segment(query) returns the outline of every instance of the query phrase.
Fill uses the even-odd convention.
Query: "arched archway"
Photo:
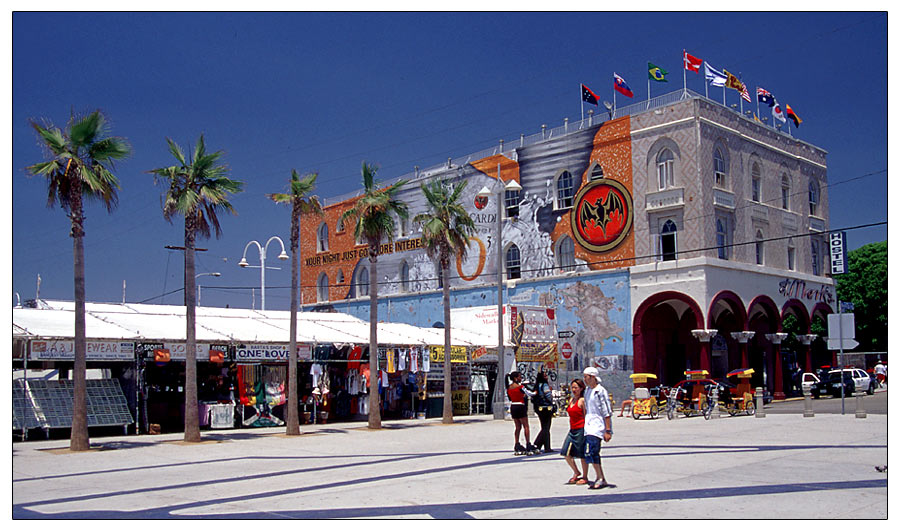
[[[810,345],[810,364],[813,371],[818,368],[827,365],[834,365],[834,354],[827,349],[826,336],[827,332],[822,332]],[[812,323],[818,321],[822,330],[827,331],[827,327],[828,315],[834,313],[833,309],[827,304],[823,302],[819,302],[813,308],[810,319],[810,333],[812,333]]]
[[[807,355],[808,348],[799,341],[796,335],[809,334],[810,318],[806,307],[800,300],[793,298],[783,304],[781,313],[782,329],[787,335],[780,347],[776,346],[774,351],[779,352],[780,365],[776,365],[775,370],[776,379],[780,373],[781,377],[775,381],[775,396],[779,397],[785,394],[795,395],[800,393],[800,387],[801,383],[800,374],[807,363]]]
[[[640,305],[635,313],[633,325],[634,367],[635,372],[650,372],[658,375],[661,383],[673,384],[683,378],[683,372],[687,367],[700,368],[700,349],[698,341],[691,335],[691,330],[705,328],[702,310],[693,298],[680,292],[667,291],[651,295]]]
[[[773,389],[774,382],[775,352],[771,342],[765,335],[781,331],[781,316],[777,306],[768,296],[762,295],[753,299],[748,307],[747,330],[754,331],[754,336],[748,343],[748,351],[750,364],[755,372],[751,381],[751,386],[763,386],[769,390]]]
[[[718,334],[711,345],[711,376],[715,378],[724,377],[729,370],[737,368],[742,364],[740,343],[732,337],[731,333],[743,331],[746,329],[747,314],[743,302],[738,295],[731,291],[725,290],[718,293],[711,302],[707,314],[707,328],[718,330]]]

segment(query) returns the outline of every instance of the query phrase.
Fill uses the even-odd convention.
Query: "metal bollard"
[[[856,392],[856,407],[855,418],[866,418],[867,416],[864,406],[864,398],[865,392]]]
[[[763,397],[763,387],[756,387],[756,412],[755,414],[756,418],[765,418],[765,413],[763,409],[764,402]]]
[[[720,419],[720,414],[718,402],[718,386],[715,386],[712,391],[710,399],[713,401],[713,407],[710,416],[711,419]]]
[[[814,417],[814,413],[812,409],[812,400],[810,390],[807,388],[803,389],[804,403],[804,408],[803,417]]]

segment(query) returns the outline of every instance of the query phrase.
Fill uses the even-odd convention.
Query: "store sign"
[[[556,329],[555,310],[551,308],[511,306],[511,322],[515,324],[512,331],[514,340],[521,337],[516,343],[523,342],[547,342],[556,341],[558,337]]]
[[[451,391],[451,397],[453,413],[455,415],[465,415],[469,414],[470,406],[470,392],[467,388],[463,390]]]
[[[468,363],[466,347],[460,346],[451,346],[451,363]],[[444,362],[444,346],[429,346],[430,354],[430,358],[432,362],[440,363]]]
[[[289,353],[288,345],[282,344],[252,344],[248,345],[239,345],[235,350],[235,359],[238,362],[255,361],[261,361],[280,362],[287,361]]]
[[[91,361],[128,361],[134,359],[134,342],[104,341],[87,341],[86,346],[86,360]],[[29,359],[36,360],[59,361],[74,361],[74,341],[69,340],[55,341],[34,340],[31,344]]]
[[[557,346],[556,342],[527,342],[521,344],[516,351],[516,362],[539,362],[544,363],[553,362],[557,362],[559,358]]]
[[[633,221],[632,197],[626,187],[617,181],[609,179],[597,179],[582,187],[574,199],[574,205],[570,212],[570,219],[573,235],[578,243],[586,249],[595,252],[606,252],[618,246],[630,232]]]
[[[823,302],[827,304],[832,305],[834,301],[834,294],[831,287],[824,285],[812,285],[808,287],[805,281],[797,279],[784,279],[779,284],[778,293],[788,298],[804,299],[815,302]]]
[[[838,232],[834,232],[830,234],[830,257],[831,275],[847,273],[846,266],[847,262],[846,251],[846,233],[842,231]]]

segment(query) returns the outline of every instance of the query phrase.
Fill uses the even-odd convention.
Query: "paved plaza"
[[[67,440],[17,442],[13,444],[13,517],[19,519],[156,519],[239,518],[318,519],[333,518],[444,519],[645,519],[832,519],[887,518],[887,475],[874,469],[887,463],[887,415],[871,414],[860,420],[850,411],[848,415],[818,414],[812,418],[784,414],[755,417],[690,418],[647,420],[614,417],[614,439],[603,447],[603,468],[614,488],[593,491],[565,483],[572,473],[558,454],[513,456],[513,422],[497,421],[488,416],[458,417],[453,425],[442,425],[440,419],[385,421],[383,430],[368,430],[363,422],[302,426],[303,436],[285,437],[283,428],[205,432],[203,443],[185,444],[180,434],[93,438],[91,452],[70,453]],[[568,418],[553,419],[552,445],[558,449],[568,429]],[[531,419],[532,437],[537,434],[538,419]]]

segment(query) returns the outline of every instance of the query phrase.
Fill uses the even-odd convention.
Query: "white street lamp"
[[[497,204],[496,223],[497,267],[498,333],[498,370],[494,392],[492,410],[494,418],[501,420],[505,418],[505,403],[506,399],[504,357],[505,352],[503,334],[503,260],[502,231],[503,211],[506,191],[518,191],[522,189],[521,185],[516,181],[512,180],[503,185],[500,176],[500,165],[498,162],[497,174],[499,190],[496,192]],[[487,201],[495,193],[485,186],[475,195],[480,201]]]
[[[200,273],[195,275],[195,280],[202,276],[210,276],[217,277],[221,276],[221,272],[210,272],[208,273]],[[197,287],[197,306],[200,306],[201,294],[201,288],[202,286],[198,284]]]
[[[273,240],[277,240],[281,246],[281,253],[276,257],[280,260],[287,260],[291,257],[286,253],[283,241],[278,236],[273,236],[266,242],[265,246],[261,246],[256,240],[250,241],[245,247],[243,255],[238,265],[243,268],[261,268],[261,309],[265,311],[265,271],[267,268],[265,263],[268,246]],[[246,253],[251,244],[256,245],[259,250],[260,266],[253,266],[249,265],[246,259]],[[281,270],[277,267],[269,267],[268,269]]]

